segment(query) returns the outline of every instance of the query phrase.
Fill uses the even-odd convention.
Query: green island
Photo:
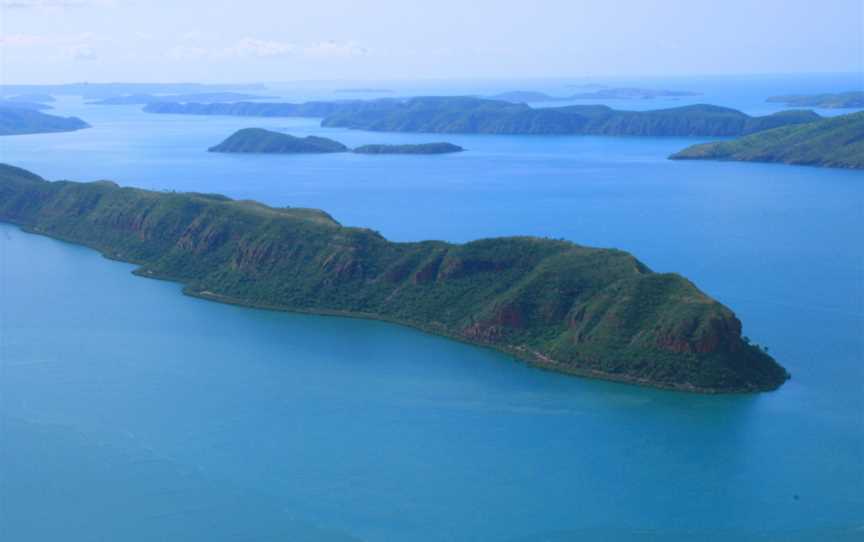
[[[390,98],[362,101],[309,102],[300,104],[239,102],[227,104],[177,103],[155,103],[145,106],[144,111],[154,113],[280,117],[321,117],[324,127],[343,127],[373,131],[445,133],[653,136],[737,136],[786,125],[811,122],[822,117],[811,111],[786,111],[755,118],[736,110],[712,105],[694,105],[650,111],[629,111],[615,110],[604,105],[575,105],[545,108],[533,108],[525,104],[515,104],[506,101],[457,96],[402,99]]]
[[[343,144],[327,138],[312,136],[301,138],[278,132],[257,128],[245,128],[237,131],[219,144],[208,149],[211,152],[238,153],[281,153],[286,154],[347,152],[348,148]]]
[[[110,258],[138,264],[137,275],[184,282],[184,293],[216,301],[270,309],[381,319],[479,345],[495,348],[539,367],[582,376],[685,391],[709,393],[766,391],[779,387],[790,375],[763,350],[741,336],[741,324],[730,309],[707,296],[679,274],[653,272],[627,252],[581,246],[567,241],[528,237],[503,237],[456,244],[439,241],[390,242],[373,230],[343,226],[321,210],[274,208],[251,201],[238,201],[214,194],[158,192],[122,187],[110,181],[89,182],[49,181],[20,168],[0,164],[0,220],[18,225],[28,231],[88,246]]]
[[[465,151],[462,147],[457,145],[445,142],[432,142],[434,143],[412,144],[374,144],[364,145],[356,148],[351,152],[362,154],[440,154],[455,153]]]
[[[848,91],[850,92],[817,94],[811,95],[785,95],[768,97],[767,102],[783,103],[788,106],[801,107],[814,107],[834,109],[857,108],[864,108],[864,91]]]
[[[76,117],[62,117],[45,113],[25,107],[10,107],[0,106],[0,136],[61,132],[73,131],[88,128],[89,124]]]
[[[327,138],[312,136],[302,138],[260,128],[245,128],[237,131],[221,143],[209,149],[210,152],[236,153],[256,153],[289,154],[351,152],[362,154],[442,154],[464,151],[462,147],[444,142],[399,145],[381,144],[363,145],[352,150],[340,142]]]
[[[704,159],[784,163],[789,164],[858,169],[864,169],[864,111],[825,119],[803,125],[782,127],[751,135],[735,140],[694,145],[672,155],[670,159]]]
[[[687,91],[676,91],[660,89],[650,89],[625,87],[623,88],[604,88],[591,92],[585,92],[573,94],[566,96],[553,96],[542,92],[530,91],[510,91],[490,96],[489,99],[500,100],[517,103],[567,101],[590,99],[606,100],[611,99],[645,99],[686,97],[700,95],[700,93]]]
[[[576,135],[649,136],[727,136],[742,135],[780,126],[809,122],[822,117],[810,111],[787,111],[760,117],[752,117],[736,110],[712,105],[692,105],[668,109],[645,111],[629,111],[615,110],[603,105],[577,105],[549,108],[532,108],[527,105],[474,98],[418,98],[400,102],[393,102],[372,108],[334,113],[324,118],[321,126],[342,127],[373,131],[454,133]]]

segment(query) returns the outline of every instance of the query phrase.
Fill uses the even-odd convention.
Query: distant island
[[[809,124],[782,127],[751,135],[737,140],[695,145],[671,156],[672,159],[709,159],[766,162],[777,162],[789,164],[858,169],[864,169],[864,111],[851,114],[826,118]]]
[[[63,117],[46,114],[29,108],[6,107],[0,104],[0,136],[61,132],[73,131],[88,128],[89,124],[76,117]]]
[[[686,391],[712,393],[770,391],[782,385],[789,375],[767,352],[741,337],[741,324],[733,312],[675,273],[654,273],[632,255],[619,250],[591,248],[563,241],[531,237],[489,238],[459,245],[436,241],[392,243],[373,230],[342,226],[323,211],[275,207],[208,194],[158,192],[121,187],[111,182],[47,181],[28,171],[3,164],[0,168],[0,220],[20,225],[27,231],[89,246],[114,259],[136,263],[139,276],[174,280],[185,284],[184,293],[216,301],[270,309],[372,318],[398,323],[499,350],[544,368],[583,376]]]
[[[208,149],[211,152],[236,153],[276,153],[287,154],[347,152],[348,148],[343,144],[327,138],[312,136],[301,138],[278,132],[257,128],[245,128],[237,131],[221,143]]]
[[[322,126],[351,128],[372,131],[451,133],[567,135],[664,136],[737,136],[785,125],[811,122],[822,117],[810,111],[787,111],[760,117],[752,117],[734,109],[708,105],[692,105],[668,109],[645,111],[631,111],[615,110],[603,105],[582,106],[578,105],[550,108],[532,108],[526,105],[467,97],[430,97],[391,102],[373,107],[336,112],[323,119]]]
[[[207,150],[211,152],[288,154],[323,153],[352,152],[360,154],[440,154],[464,151],[463,148],[446,142],[419,144],[391,145],[381,144],[365,145],[352,150],[343,144],[331,139],[313,136],[302,138],[279,132],[258,128],[245,128],[237,131],[221,143]]]
[[[696,96],[701,94],[696,92],[633,88],[605,88],[600,87],[591,87],[600,89],[593,92],[581,93],[565,96],[552,96],[541,92],[529,91],[512,91],[489,96],[490,99],[502,100],[515,103],[567,101],[590,99],[606,100],[611,99],[649,99],[671,97]]]
[[[41,103],[46,104],[51,103],[56,101],[54,97],[48,94],[42,93],[29,93],[27,94],[22,94],[6,97],[3,98],[7,101],[14,102]]]
[[[91,105],[142,105],[154,103],[169,102],[202,102],[206,103],[235,102],[247,100],[258,100],[273,99],[273,96],[266,96],[242,93],[228,92],[212,92],[208,93],[201,93],[166,95],[136,94],[116,96],[88,102]]]
[[[348,88],[344,89],[337,89],[333,92],[338,93],[393,93],[394,91],[390,89],[378,88]]]
[[[0,99],[0,108],[7,109],[23,109],[35,111],[41,111],[53,109],[53,106],[47,103],[39,102],[29,102],[27,101],[10,98],[8,99]]]
[[[375,144],[365,145],[355,148],[352,152],[362,154],[441,154],[461,152],[465,150],[460,146],[445,142],[436,142],[434,143],[390,145],[392,144]]]
[[[694,105],[650,111],[632,111],[616,110],[604,105],[573,105],[560,107],[534,108],[524,104],[470,97],[425,97],[407,99],[383,98],[374,100],[292,103],[265,103],[241,102],[228,104],[174,103],[156,103],[145,106],[144,111],[156,113],[277,117],[304,117],[323,118],[322,126],[343,127],[373,131],[455,133],[565,135],[685,136],[737,136],[786,125],[811,122],[822,117],[810,111],[787,111],[755,118],[733,109],[710,105]]]
[[[814,107],[835,109],[852,108],[864,108],[864,91],[849,91],[851,92],[818,94],[812,95],[786,95],[769,97],[766,101],[783,103],[789,106],[800,107]]]

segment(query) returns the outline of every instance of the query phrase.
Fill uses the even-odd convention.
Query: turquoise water
[[[145,115],[133,107],[95,107],[64,97],[57,111],[81,116],[95,126],[82,132],[2,138],[0,158],[51,178],[108,179],[149,188],[219,192],[272,204],[321,207],[345,224],[369,226],[396,240],[432,238],[460,241],[491,235],[534,234],[629,250],[656,271],[679,271],[735,310],[752,340],[765,345],[794,375],[777,393],[707,397],[573,378],[528,368],[504,355],[379,322],[277,313],[227,306],[181,296],[179,285],[133,277],[130,265],[105,260],[95,252],[0,225],[0,538],[13,541],[190,540],[549,542],[585,540],[859,540],[864,534],[864,188],[861,172],[775,165],[668,161],[666,155],[699,139],[469,136],[378,134],[319,128],[315,120]],[[202,152],[238,128],[252,125],[335,138],[347,144],[449,140],[470,151],[446,156],[230,156]],[[718,86],[716,103],[741,107],[762,88],[741,83]]]

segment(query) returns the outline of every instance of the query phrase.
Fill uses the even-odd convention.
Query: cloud
[[[293,54],[297,52],[297,46],[291,43],[258,39],[247,37],[240,40],[233,46],[228,48],[224,51],[228,56],[251,57],[256,57],[263,58],[284,56]]]
[[[0,35],[0,46],[30,46],[48,43],[46,36],[27,34],[8,34],[6,35]]]
[[[114,5],[115,0],[0,0],[0,7],[14,9],[50,9],[95,6],[107,6]]]
[[[92,47],[87,44],[81,43],[79,44],[74,44],[64,47],[61,51],[61,55],[63,58],[75,60],[94,60],[98,57]]]
[[[303,53],[308,56],[317,57],[346,58],[369,55],[370,50],[354,42],[341,42],[333,40],[325,41],[309,46],[303,48]]]

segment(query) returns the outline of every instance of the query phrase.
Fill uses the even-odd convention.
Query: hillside
[[[860,112],[841,116],[828,118],[804,125],[783,127],[751,135],[737,140],[702,144],[689,147],[671,156],[672,159],[710,159],[767,162],[778,162],[790,164],[859,169],[864,168],[864,112]]]
[[[183,281],[186,293],[218,301],[285,310],[359,316],[397,322],[480,345],[492,347],[548,369],[651,386],[710,393],[770,390],[780,386],[789,375],[769,355],[741,338],[741,324],[733,313],[677,274],[654,273],[628,253],[616,250],[590,248],[563,241],[526,237],[485,239],[460,245],[436,241],[393,243],[371,230],[341,226],[325,213],[306,209],[276,208],[214,195],[158,192],[120,187],[110,182],[79,183],[66,181],[49,182],[18,168],[0,165],[0,220],[21,225],[26,230],[90,246],[112,258],[139,264],[138,275]]]
[[[304,138],[300,138],[286,134],[258,128],[245,128],[237,131],[221,143],[208,149],[211,152],[236,153],[274,153],[287,154],[347,152],[348,148],[344,145],[331,139],[313,136],[308,136]]]
[[[87,123],[76,117],[63,117],[46,114],[36,110],[23,107],[10,107],[0,106],[0,136],[72,131],[90,127]]]

